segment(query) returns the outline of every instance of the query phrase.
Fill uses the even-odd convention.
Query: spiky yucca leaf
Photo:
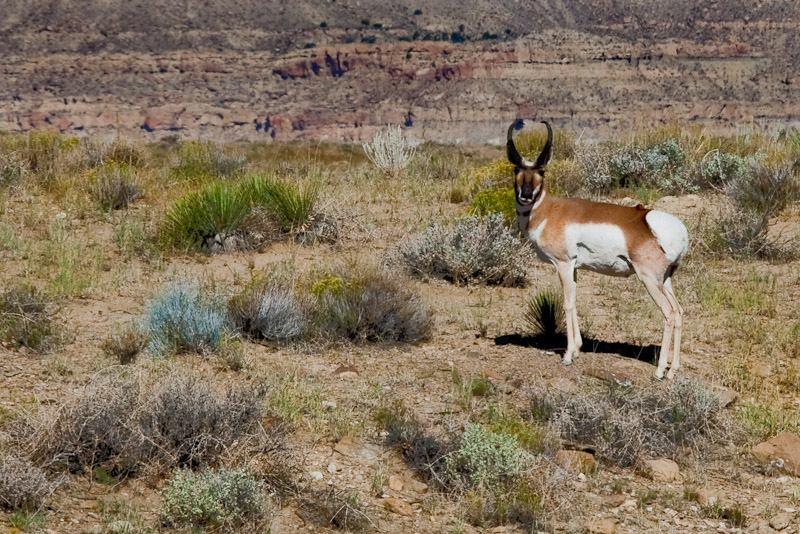
[[[177,201],[165,216],[164,234],[167,241],[177,246],[188,248],[200,248],[208,238],[233,235],[241,226],[252,209],[241,189],[222,182],[217,182],[198,192],[192,192]]]
[[[314,209],[319,193],[319,185],[316,181],[308,183],[305,187],[268,175],[255,175],[244,181],[242,185],[243,191],[256,207],[263,208],[276,218],[283,231],[289,232],[301,229],[312,220]]]
[[[523,317],[528,324],[535,333],[547,336],[552,336],[558,333],[563,333],[565,329],[565,317],[561,294],[557,291],[553,289],[546,289],[535,294],[528,303],[527,308]]]

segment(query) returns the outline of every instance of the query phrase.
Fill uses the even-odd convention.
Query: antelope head
[[[523,120],[517,120],[509,127],[507,137],[507,153],[509,161],[514,165],[514,187],[517,202],[524,207],[533,203],[544,187],[544,177],[545,167],[551,158],[553,133],[548,121],[541,121],[547,128],[548,134],[546,144],[535,162],[531,162],[520,155],[513,142],[513,130],[522,128]]]

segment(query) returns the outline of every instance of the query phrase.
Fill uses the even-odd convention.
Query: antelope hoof
[[[562,359],[561,364],[565,366],[568,366],[572,364],[572,360],[565,357],[565,358]]]
[[[676,370],[671,368],[670,369],[667,373],[667,379],[670,380],[674,379],[674,378],[676,374]]]
[[[654,374],[653,377],[655,379],[660,381],[663,380],[664,372],[662,369],[657,369]]]

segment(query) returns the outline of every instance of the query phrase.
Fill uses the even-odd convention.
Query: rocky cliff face
[[[800,120],[800,77],[796,65],[800,57],[800,9],[779,1],[752,4],[664,2],[655,7],[634,0],[613,2],[548,1],[497,7],[494,2],[466,1],[459,11],[436,1],[416,9],[403,3],[367,6],[345,0],[330,3],[298,2],[292,8],[277,3],[233,2],[226,12],[219,1],[179,10],[174,2],[130,3],[112,0],[93,10],[66,2],[26,2],[10,0],[10,8],[0,25],[3,75],[0,79],[0,131],[48,126],[69,132],[117,132],[154,138],[175,134],[224,139],[320,139],[344,141],[368,139],[384,124],[403,124],[414,137],[443,141],[497,141],[512,118],[549,118],[557,124],[599,135],[615,130],[673,121],[702,124],[717,131],[749,124],[796,126]]]

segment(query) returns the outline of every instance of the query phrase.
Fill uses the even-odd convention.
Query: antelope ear
[[[538,157],[534,165],[535,168],[541,168],[547,165],[551,157],[552,153],[552,148],[553,134],[552,129],[550,125],[547,121],[540,121],[546,126],[548,133],[547,140],[545,145],[542,151]]]
[[[521,129],[524,121],[517,119],[509,126],[507,134],[507,155],[510,163],[515,166],[515,173],[518,172],[519,168],[524,167],[523,160],[516,148],[513,141],[513,131],[516,129]]]

